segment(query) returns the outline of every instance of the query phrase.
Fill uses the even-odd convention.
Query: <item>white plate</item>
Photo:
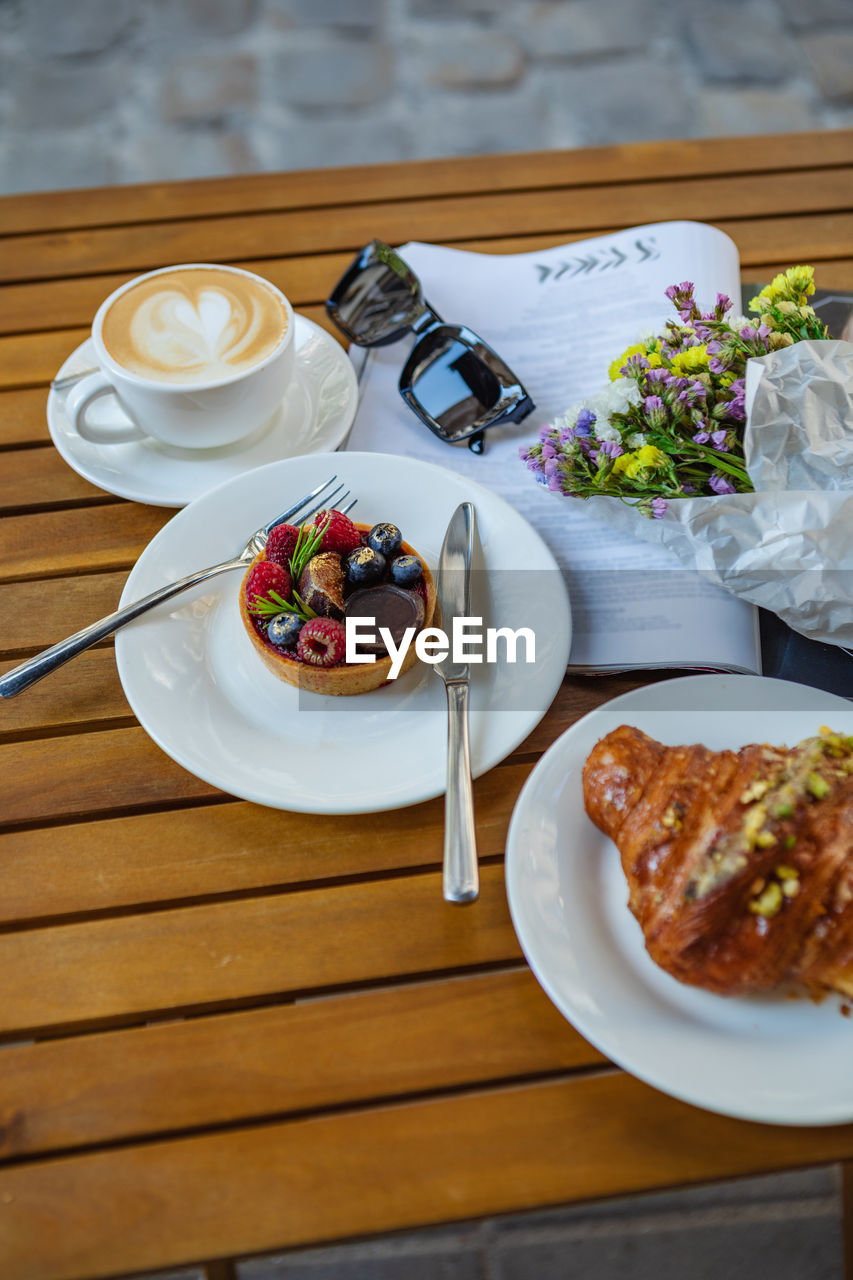
[[[842,1016],[835,996],[819,1004],[784,993],[752,998],[724,998],[680,983],[657,967],[646,954],[641,930],[627,907],[627,888],[616,848],[587,818],[582,802],[581,768],[595,742],[621,724],[631,724],[670,745],[700,741],[712,749],[735,748],[757,740],[792,746],[824,724],[853,733],[853,707],[849,701],[809,687],[760,677],[704,675],[668,680],[613,700],[575,724],[555,742],[534,769],[519,798],[509,830],[506,870],[509,903],[516,931],[531,968],[555,1005],[591,1043],[624,1069],[666,1093],[712,1111],[758,1121],[795,1125],[845,1123],[853,1120],[853,1020]]]
[[[269,806],[308,812],[351,813],[392,809],[439,795],[445,788],[446,715],[444,689],[438,677],[423,664],[377,691],[346,699],[307,694],[279,681],[260,661],[243,630],[238,608],[239,573],[230,572],[159,608],[117,634],[116,647],[119,675],[134,713],[155,741],[187,770],[229,792]],[[473,501],[486,573],[475,574],[473,603],[490,625],[519,627],[539,616],[546,624],[537,635],[536,662],[473,667],[470,722],[473,772],[480,775],[503,759],[527,736],[548,708],[565,674],[571,636],[568,600],[562,576],[545,544],[521,516],[493,493],[443,468],[398,456],[345,453],[288,459],[234,479],[177,514],[146,548],[128,579],[121,601],[125,604],[180,576],[233,555],[254,529],[334,472],[359,496],[354,516],[365,522],[393,520],[434,569],[451,513],[461,501]]]
[[[295,377],[281,405],[271,420],[249,437],[234,444],[213,449],[180,449],[149,439],[107,446],[86,441],[73,429],[64,409],[69,389],[50,391],[47,407],[48,429],[58,452],[75,471],[100,488],[133,501],[179,508],[234,476],[281,458],[335,449],[347,435],[357,407],[357,385],[352,365],[341,345],[315,323],[297,314],[295,318]],[[97,365],[91,339],[87,339],[67,360],[57,374],[57,379]],[[128,421],[115,397],[106,397],[89,407],[93,422]]]

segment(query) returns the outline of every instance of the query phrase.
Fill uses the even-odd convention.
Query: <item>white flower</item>
[[[576,404],[571,407],[561,416],[555,419],[551,424],[552,428],[559,430],[574,427],[583,404]]]
[[[609,383],[589,401],[589,406],[598,416],[607,417],[614,413],[625,413],[630,405],[639,402],[639,391],[635,380],[621,378]]]
[[[595,425],[595,434],[597,439],[601,442],[612,442],[616,443],[621,442],[621,434],[617,427],[613,425],[607,420],[599,418]]]
[[[634,432],[626,441],[627,445],[630,450],[635,450],[644,446],[647,442],[647,438],[645,434],[641,432]]]

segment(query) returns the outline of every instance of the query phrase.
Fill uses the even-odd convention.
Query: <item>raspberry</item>
[[[319,526],[328,518],[329,524],[323,535],[321,547],[322,551],[333,551],[345,556],[360,545],[361,535],[351,520],[344,514],[336,510],[318,512],[314,519],[315,526]]]
[[[291,592],[291,577],[287,570],[279,564],[268,561],[260,561],[250,572],[246,586],[246,595],[247,605],[251,609],[258,599],[269,599],[269,591],[275,591],[283,600],[288,600]]]
[[[270,532],[266,546],[266,554],[267,560],[278,564],[288,569],[299,534],[299,530],[295,527],[286,523],[277,526]]]
[[[321,667],[330,667],[344,662],[346,649],[346,628],[338,621],[323,617],[317,617],[306,622],[300,632],[297,647],[297,656],[306,663]]]

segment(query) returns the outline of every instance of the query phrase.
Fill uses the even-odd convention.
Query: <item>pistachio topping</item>
[[[745,805],[762,798],[770,788],[771,784],[768,779],[761,778],[757,778],[743,791],[740,797],[740,802]]]
[[[767,918],[775,916],[781,908],[783,900],[782,888],[778,882],[772,880],[758,897],[751,899],[748,904],[749,912]]]

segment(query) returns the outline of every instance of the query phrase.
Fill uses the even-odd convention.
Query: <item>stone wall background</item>
[[[647,139],[803,130],[853,126],[853,0],[572,0],[0,0],[0,193],[453,155],[584,146]]]

